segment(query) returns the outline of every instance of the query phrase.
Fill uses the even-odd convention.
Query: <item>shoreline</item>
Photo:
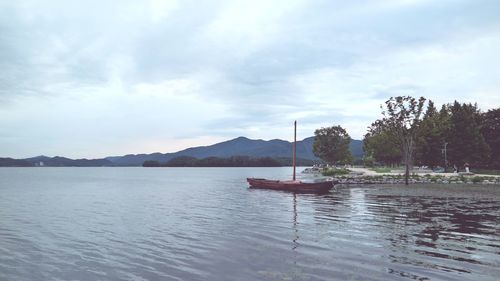
[[[469,175],[453,173],[428,173],[422,172],[420,173],[411,173],[409,179],[409,184],[455,184],[478,185],[496,185],[500,186],[500,175],[469,174]],[[352,172],[349,174],[330,177],[335,181],[338,181],[339,184],[405,184],[404,173],[392,172],[380,173],[364,168],[349,168]]]

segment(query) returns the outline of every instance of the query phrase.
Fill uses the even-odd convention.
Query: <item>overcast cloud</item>
[[[345,1],[320,1],[298,0],[276,1],[169,1],[34,1],[1,1],[0,7],[0,155],[19,158],[41,155],[91,158],[132,153],[171,152],[195,145],[206,145],[240,136],[265,139],[279,138],[291,140],[293,119],[299,122],[299,138],[312,136],[315,128],[337,124],[346,128],[353,138],[361,139],[368,125],[380,116],[380,105],[392,95],[426,96],[440,105],[457,99],[462,102],[477,102],[482,111],[500,106],[500,1],[427,1],[423,0]]]

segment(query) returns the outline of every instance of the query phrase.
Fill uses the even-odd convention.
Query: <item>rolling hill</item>
[[[185,156],[194,157],[199,159],[211,157],[227,158],[233,156],[270,157],[278,159],[291,158],[293,144],[287,141],[276,139],[267,141],[263,140],[255,140],[244,137],[240,137],[208,146],[202,146],[189,148],[173,153],[132,154],[121,156],[115,156],[98,159],[72,159],[58,156],[54,157],[40,156],[23,159],[0,158],[0,166],[40,166],[63,167],[69,166],[80,167],[123,166],[140,166],[147,160],[157,161],[163,163],[180,156]],[[307,160],[317,160],[312,151],[314,137],[310,137],[297,142],[297,158]],[[355,159],[362,158],[363,154],[362,145],[362,141],[358,140],[352,140],[350,147],[352,153]]]
[[[180,156],[188,156],[198,158],[204,158],[212,156],[216,157],[225,158],[237,155],[245,156],[258,157],[288,158],[291,157],[293,144],[290,142],[276,139],[267,141],[261,140],[254,140],[243,137],[239,137],[234,139],[208,146],[204,146],[189,148],[178,152],[172,153],[132,154],[123,156],[111,157],[105,158],[117,165],[134,166],[142,165],[143,162],[149,160],[158,161],[163,163]],[[314,137],[310,137],[297,142],[297,158],[317,160],[312,151]],[[352,140],[350,147],[355,159],[363,157],[362,141],[358,140]]]

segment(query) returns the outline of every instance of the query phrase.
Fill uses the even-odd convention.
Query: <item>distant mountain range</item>
[[[203,146],[190,148],[173,153],[132,154],[121,156],[115,156],[98,159],[71,159],[57,156],[53,157],[41,156],[23,159],[0,158],[0,166],[54,166],[58,167],[63,166],[93,167],[98,166],[141,166],[145,161],[149,160],[158,161],[163,163],[180,156],[187,156],[194,157],[199,159],[213,156],[223,158],[234,156],[269,157],[278,158],[284,158],[291,157],[292,151],[293,143],[287,141],[276,139],[267,141],[261,140],[254,140],[243,137],[239,137],[234,139],[208,146]],[[297,142],[297,158],[313,160],[317,160],[312,151],[314,137],[310,137]],[[351,140],[350,148],[354,158],[363,158],[362,141],[358,140]]]
[[[38,156],[30,158],[22,159],[0,158],[0,167],[28,167],[39,166],[62,167],[89,167],[112,166],[118,166],[110,161],[106,159],[71,159],[63,157],[55,156],[57,157]]]

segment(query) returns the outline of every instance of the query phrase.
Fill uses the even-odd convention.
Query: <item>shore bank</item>
[[[414,173],[410,175],[409,183],[414,184],[465,184],[496,185],[500,186],[500,176],[475,174],[471,175],[462,175],[454,173],[428,173],[422,174]],[[404,174],[391,172],[385,173],[380,173],[364,168],[348,168],[352,171],[350,174],[334,176],[332,179],[339,182],[339,184],[405,184]]]

